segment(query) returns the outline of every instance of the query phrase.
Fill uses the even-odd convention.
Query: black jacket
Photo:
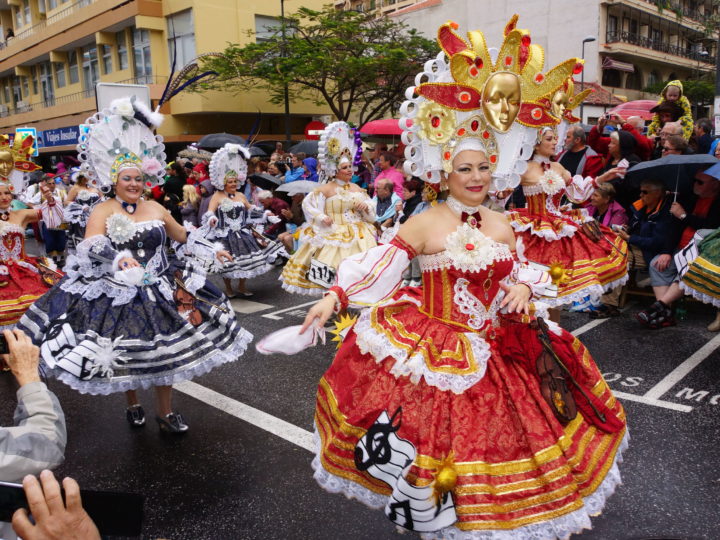
[[[670,213],[671,199],[667,197],[658,211],[649,212],[647,208],[643,207],[639,209],[631,207],[632,215],[629,226],[629,243],[640,249],[647,265],[657,254],[673,254],[677,243],[677,226],[674,219]]]

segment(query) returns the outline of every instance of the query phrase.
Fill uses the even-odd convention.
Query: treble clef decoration
[[[392,416],[388,423],[375,423],[369,428],[364,437],[365,446],[368,456],[366,460],[363,460],[363,451],[358,447],[355,448],[354,459],[356,467],[361,471],[365,471],[373,465],[383,465],[388,463],[392,456],[392,451],[389,438],[390,434],[397,432],[401,426],[402,407],[399,407]],[[397,424],[394,423],[397,416],[398,418]]]

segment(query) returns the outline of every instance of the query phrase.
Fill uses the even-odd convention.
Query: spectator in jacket
[[[701,154],[710,153],[710,149],[713,141],[712,134],[712,124],[710,120],[706,118],[700,118],[695,123],[694,132],[696,153]]]
[[[63,462],[67,438],[64,414],[56,397],[40,380],[38,369],[39,357],[39,350],[25,333],[17,330],[3,330],[3,335],[8,342],[9,355],[5,355],[5,359],[20,387],[17,392],[18,405],[15,410],[14,419],[15,427],[0,427],[0,481],[11,482],[19,482],[28,474],[37,474],[45,468],[54,468]]]
[[[638,197],[638,190],[624,181],[626,169],[638,163],[640,158],[635,154],[636,139],[626,131],[615,131],[609,136],[608,152],[600,175],[596,177],[596,183],[610,182],[615,189],[617,202],[627,210]]]
[[[676,325],[672,303],[683,295],[677,284],[678,273],[673,257],[676,252],[690,242],[697,230],[704,229],[715,229],[720,227],[720,163],[703,172],[698,172],[695,176],[692,195],[679,198],[679,202],[673,202],[670,209],[674,225],[674,234],[668,234],[672,246],[654,257],[649,266],[651,280],[656,300],[649,308],[638,313],[636,317],[641,324],[653,329]]]
[[[642,134],[642,126],[643,122],[640,117],[631,117],[626,121],[622,116],[614,114],[601,117],[598,121],[597,125],[592,128],[588,136],[588,145],[599,154],[604,156],[607,155],[610,138],[602,135],[605,125],[610,125],[633,136],[636,141],[636,152],[641,160],[647,160],[650,156],[653,148],[654,142]]]
[[[305,173],[305,169],[303,165],[303,161],[306,157],[306,154],[302,153],[298,153],[291,156],[291,167],[285,175],[285,183],[288,183],[300,180],[302,180]]]
[[[590,200],[590,204],[587,208],[588,214],[601,224],[607,227],[618,226],[625,226],[628,222],[628,216],[625,210],[615,199],[616,191],[612,184],[608,183],[603,183],[598,186],[591,196]]]
[[[564,148],[558,157],[559,163],[574,176],[578,174],[584,177],[590,176],[595,178],[603,165],[602,157],[590,147],[586,145],[586,137],[584,129],[578,125],[572,125],[568,130],[564,144]]]
[[[652,179],[642,180],[640,187],[640,199],[634,203],[631,209],[632,215],[628,228],[616,228],[618,235],[628,242],[628,270],[646,268],[647,262],[653,259],[658,254],[672,251],[672,241],[673,219],[670,213],[671,202],[662,179]],[[617,287],[601,297],[601,306],[599,310],[590,314],[590,318],[605,318],[619,314],[618,307],[622,287]]]
[[[385,227],[391,226],[394,218],[397,212],[396,204],[401,202],[401,198],[393,192],[393,182],[388,179],[377,179],[375,186],[375,196],[372,198],[376,208],[376,224]]]

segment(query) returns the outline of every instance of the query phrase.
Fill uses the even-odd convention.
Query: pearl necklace
[[[462,214],[462,212],[469,214],[473,214],[477,212],[482,208],[482,204],[475,206],[469,206],[464,204],[460,202],[455,198],[451,195],[447,198],[446,202],[448,206],[454,213],[458,214]]]

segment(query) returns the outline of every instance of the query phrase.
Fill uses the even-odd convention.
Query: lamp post
[[[582,50],[581,57],[584,62],[584,58],[585,44],[587,43],[596,41],[596,38],[593,36],[588,36],[582,40]],[[584,124],[584,99],[580,106],[580,122]],[[584,68],[581,72],[581,92],[584,91],[584,75],[585,71]]]
[[[289,90],[288,83],[284,82],[284,106],[285,128],[286,147],[289,149],[292,143],[291,138],[290,116],[289,103]],[[282,51],[282,57],[285,58],[287,53],[286,34],[284,11],[284,4],[285,0],[280,0],[281,11],[282,37],[283,42]]]

